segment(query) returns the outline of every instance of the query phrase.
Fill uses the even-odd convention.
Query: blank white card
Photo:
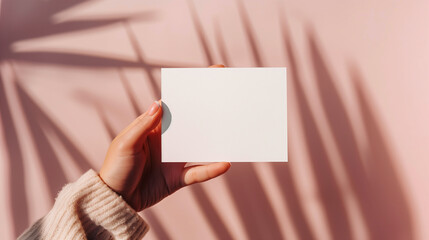
[[[287,146],[287,85],[286,68],[162,68],[161,73],[161,92],[163,105],[162,134],[162,162],[217,162],[221,161],[238,162],[287,162],[288,151]]]

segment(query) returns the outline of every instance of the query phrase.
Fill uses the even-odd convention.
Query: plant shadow
[[[310,160],[311,170],[314,175],[317,186],[317,194],[319,195],[330,232],[333,239],[351,239],[351,234],[350,225],[345,208],[344,200],[343,200],[339,186],[335,179],[332,167],[322,139],[321,133],[317,126],[315,118],[310,109],[310,104],[301,83],[301,79],[297,65],[294,51],[290,41],[285,40],[289,65],[289,73],[293,75],[289,77],[292,88],[295,93],[299,111],[300,121],[303,125],[302,130],[304,133],[307,150]]]
[[[395,167],[396,158],[389,144],[388,138],[364,85],[364,80],[356,66],[352,67],[350,71],[367,139],[363,154],[356,137],[353,122],[336,85],[341,80],[334,77],[314,31],[308,27],[306,34],[307,43],[310,54],[311,68],[315,74],[314,83],[318,92],[323,111],[327,117],[329,131],[332,135],[352,191],[363,219],[364,227],[368,229],[369,239],[415,239],[413,220],[410,207],[398,171]],[[38,27],[33,31],[24,33],[25,22],[13,22],[18,17],[11,15],[25,0],[3,0],[0,10],[0,60],[6,61],[29,62],[80,67],[117,69],[119,76],[136,118],[142,111],[122,68],[141,68],[153,96],[160,97],[159,79],[153,73],[163,67],[186,67],[179,63],[155,63],[147,61],[138,40],[129,23],[134,19],[153,20],[155,15],[149,12],[133,17],[111,17],[95,21],[68,22],[56,25],[50,20],[54,14],[87,1],[81,0],[62,0],[54,2],[34,1],[18,14],[24,14],[35,6],[34,14],[31,18]],[[298,107],[297,115],[302,126],[305,150],[308,154],[310,170],[314,178],[325,221],[332,239],[353,239],[353,228],[340,185],[334,176],[333,164],[323,141],[323,133],[317,123],[317,117],[311,110],[312,104],[305,89],[296,51],[284,17],[281,13],[280,23],[282,40],[286,49],[285,56],[288,68],[288,87],[295,93],[288,103],[294,102]],[[15,75],[14,87],[30,130],[30,137],[37,149],[35,159],[40,162],[52,199],[66,182],[65,174],[47,132],[51,132],[71,156],[81,171],[93,167],[85,156],[54,120],[20,83]],[[98,28],[120,22],[125,30],[131,46],[137,57],[137,61],[127,61],[108,56],[59,52],[13,52],[10,46],[17,41],[73,31]],[[271,204],[256,173],[256,165],[251,163],[236,163],[225,176],[227,187],[249,239],[282,239],[281,230],[284,226],[275,217],[276,210]],[[0,74],[1,127],[6,139],[6,150],[10,166],[10,199],[12,206],[14,232],[17,237],[29,224],[28,198],[26,194],[23,149],[20,143],[16,124],[13,120],[12,109]],[[298,184],[292,173],[292,164],[300,159],[290,159],[289,163],[274,163],[270,165],[283,197],[299,239],[318,239],[308,217],[304,212],[305,206],[298,193]],[[218,239],[233,239],[234,233],[229,231],[225,222],[212,204],[201,186],[193,186],[190,190]],[[242,23],[254,66],[263,67],[264,62],[261,56],[262,51],[255,37],[257,32],[251,26],[249,14],[242,1],[237,1],[239,18]],[[204,28],[198,17],[198,12],[192,1],[188,1],[192,19],[207,65],[214,64],[214,55],[211,51]],[[149,210],[145,214],[158,239],[173,239],[172,235],[154,213]],[[227,42],[219,25],[215,22],[215,36],[221,58],[227,63],[233,62],[226,48]],[[92,104],[111,140],[116,135],[100,102],[96,101]],[[17,26],[14,31],[9,25]]]
[[[2,76],[0,71],[0,103],[1,125],[2,132],[4,135],[6,146],[5,151],[7,154],[7,158],[11,160],[9,166],[9,181],[10,189],[14,189],[9,193],[9,200],[11,204],[12,218],[11,220],[14,233],[16,237],[29,225],[29,217],[25,184],[26,176],[24,173],[24,163],[23,150],[18,138],[17,127],[12,116],[10,104],[6,94],[6,90]]]
[[[407,202],[403,187],[393,163],[397,161],[388,146],[386,136],[382,131],[380,121],[375,115],[368,96],[363,85],[364,81],[356,67],[352,68],[350,75],[355,89],[367,140],[364,154],[360,150],[352,125],[352,120],[342,100],[341,95],[334,83],[340,80],[334,78],[323,56],[317,39],[313,30],[308,28],[307,33],[308,45],[315,75],[315,82],[320,98],[322,109],[327,117],[330,132],[332,133],[347,177],[361,213],[365,227],[368,231],[369,239],[415,239],[410,206]],[[329,160],[326,155],[326,151],[321,140],[320,132],[317,128],[315,117],[310,110],[310,104],[301,83],[300,70],[297,63],[293,45],[286,28],[283,24],[283,36],[286,47],[291,84],[295,93],[300,116],[307,148],[313,168],[328,224],[331,225],[330,230],[331,236],[335,239],[351,239],[351,227],[348,222],[347,213],[344,207],[344,198],[333,178]],[[364,162],[368,163],[368,169],[364,166]]]

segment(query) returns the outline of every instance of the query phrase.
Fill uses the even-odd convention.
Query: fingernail
[[[148,113],[149,116],[151,116],[155,114],[158,110],[160,106],[158,102],[156,101],[150,106],[149,110],[150,109]]]

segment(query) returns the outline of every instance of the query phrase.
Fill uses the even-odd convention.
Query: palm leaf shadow
[[[156,17],[155,13],[150,11],[138,13],[131,16],[104,16],[103,18],[82,20],[71,20],[57,23],[53,21],[55,15],[70,8],[74,7],[80,4],[91,2],[88,0],[60,0],[53,2],[49,2],[38,0],[29,2],[24,0],[3,0],[1,3],[0,26],[2,31],[3,39],[2,45],[9,47],[14,42],[64,33],[79,31],[102,27],[128,20],[133,19],[151,20]],[[5,32],[9,33],[6,36]]]
[[[66,182],[65,174],[58,161],[57,157],[53,148],[49,142],[48,137],[37,121],[35,116],[32,116],[39,110],[34,108],[35,104],[32,100],[19,85],[15,85],[22,105],[24,110],[26,121],[30,128],[31,135],[32,141],[36,146],[37,158],[42,166],[43,175],[46,177],[46,182],[48,185],[50,193],[50,199],[54,199],[56,194]],[[50,180],[55,178],[55,181]]]
[[[102,108],[99,104],[95,103],[93,103],[99,117],[108,135],[110,140],[113,140],[116,136],[117,135],[114,130],[110,123],[109,122],[107,117]]]
[[[328,70],[326,62],[322,58],[321,51],[315,40],[314,33],[310,32],[308,34],[309,43],[313,64],[313,68],[316,74],[316,84],[320,94],[323,109],[326,113],[330,129],[334,136],[335,141],[337,145],[351,183],[352,189],[355,192],[360,204],[360,208],[366,219],[365,223],[372,231],[371,224],[372,218],[367,204],[371,204],[371,197],[368,187],[368,177],[365,171],[358,147],[358,144],[352,126],[350,119],[347,114],[346,108],[342,102],[338,91],[333,82],[334,80],[332,76]],[[370,235],[374,237],[371,231]]]
[[[324,146],[321,134],[318,128],[313,114],[310,109],[310,104],[307,99],[304,89],[301,83],[301,79],[297,65],[293,48],[290,40],[285,40],[287,47],[287,55],[289,62],[290,69],[289,73],[293,73],[292,77],[289,78],[294,91],[296,95],[296,100],[298,105],[300,121],[302,122],[306,145],[310,158],[311,168],[316,180],[318,195],[319,195],[323,206],[323,210],[326,217],[331,235],[333,239],[351,239],[351,230],[345,209],[345,205],[341,195],[339,186],[334,177],[333,169],[329,160],[327,152]]]
[[[413,228],[413,220],[410,207],[397,172],[393,164],[396,160],[391,152],[381,129],[380,121],[375,117],[374,110],[364,89],[363,84],[363,80],[358,70],[354,66],[351,71],[351,74],[356,91],[361,113],[368,138],[367,149],[366,155],[369,168],[368,174],[370,186],[370,203],[367,210],[367,219],[370,223],[370,230],[372,239],[409,239],[411,240],[416,238]]]
[[[238,7],[240,19],[242,21],[246,36],[247,41],[250,47],[250,48],[254,62],[256,67],[261,67],[264,65],[263,64],[260,52],[258,48],[258,46],[255,35],[256,35],[253,31],[251,26],[250,19],[246,10],[245,9],[244,5],[241,0],[237,0]]]
[[[294,159],[292,159],[286,164],[273,163],[273,168],[276,178],[279,183],[283,183],[282,194],[286,200],[287,207],[293,219],[292,223],[294,226],[300,239],[305,239],[307,240],[316,239],[307,219],[304,213],[304,208],[298,195],[296,187],[297,187],[290,168],[290,164],[293,164]],[[301,77],[298,71],[295,54],[293,50],[289,32],[287,27],[285,18],[280,11],[280,18],[281,34],[286,52],[285,54],[287,57],[289,69],[291,70],[292,76],[289,75],[288,79],[294,78],[298,81],[301,81]],[[290,153],[294,150],[288,147]],[[292,153],[288,155],[293,157]]]
[[[130,16],[111,17],[105,16],[99,19],[73,20],[57,23],[53,22],[53,17],[58,13],[81,3],[90,2],[86,0],[79,0],[73,1],[67,0],[51,1],[47,2],[39,0],[29,2],[20,0],[5,0],[1,2],[0,27],[0,59],[7,60],[14,60],[23,62],[42,63],[56,65],[63,65],[83,67],[143,67],[139,62],[129,61],[107,56],[90,55],[81,53],[71,53],[54,50],[50,51],[29,51],[21,52],[13,50],[12,46],[15,42],[65,33],[95,29],[119,23],[137,20],[153,20],[157,15],[153,12],[144,12]],[[147,67],[151,67],[149,63]]]
[[[211,202],[210,203],[209,197],[203,190],[202,186],[198,185],[192,185],[191,188],[191,192],[194,196],[197,201],[198,205],[204,213],[205,218],[206,217],[218,239],[228,240],[233,239],[231,234],[219,215],[219,214]]]
[[[80,53],[71,53],[55,51],[28,51],[24,52],[17,52],[10,56],[9,59],[16,60],[20,62],[25,62],[42,63],[56,65],[74,66],[79,67],[90,68],[94,68],[119,67],[128,67],[139,68],[142,66],[137,62],[131,61],[118,59],[106,56],[101,56],[91,55]]]
[[[10,48],[14,42],[76,31],[93,29],[131,20],[142,19],[147,20],[152,19],[153,14],[145,13],[134,18],[128,17],[120,17],[106,18],[97,20],[69,21],[61,23],[53,23],[52,19],[55,14],[77,5],[89,1],[73,0],[61,0],[53,2],[35,1],[30,2],[5,0],[1,2],[0,27],[0,61],[14,60],[18,62],[43,63],[55,65],[62,65],[93,68],[102,67],[127,67],[144,68],[153,87],[154,95],[159,94],[152,72],[162,67],[172,67],[185,66],[181,64],[171,63],[152,64],[144,61],[135,37],[128,32],[132,44],[138,56],[139,62],[128,61],[106,56],[102,56],[54,51],[38,51],[16,52]],[[92,167],[84,156],[65,134],[32,98],[21,85],[16,83],[15,87],[26,118],[26,122],[30,127],[31,138],[36,147],[37,155],[40,159],[43,170],[43,174],[46,178],[51,197],[54,199],[56,193],[66,181],[64,172],[46,133],[46,130],[52,132],[72,157],[77,165],[84,169]],[[19,188],[11,193],[11,201],[14,213],[13,217],[16,236],[28,226],[29,218],[25,193],[22,150],[19,144],[18,138],[11,115],[9,106],[2,109],[2,116],[9,116],[2,124],[8,139],[7,149],[11,162],[11,189]],[[2,103],[8,104],[4,93]],[[113,132],[111,128],[109,134],[113,137]],[[27,31],[31,23],[31,31]],[[139,109],[134,106],[136,113]],[[15,161],[11,160],[13,155]]]
[[[220,54],[222,62],[225,66],[231,67],[225,44],[225,42],[220,26],[218,22],[216,22],[214,23],[215,33],[216,43],[218,47],[218,50]]]
[[[155,96],[156,100],[160,98],[160,92],[159,81],[156,80],[153,74],[153,67],[146,63],[145,58],[144,60],[142,49],[139,44],[137,38],[131,28],[131,27],[127,21],[124,26],[125,29],[129,40],[132,47],[137,56],[139,66],[140,65],[141,66],[149,80],[149,83],[151,87],[152,92]]]
[[[106,16],[100,19],[75,20],[71,20],[64,22],[56,23],[52,23],[52,19],[48,19],[48,21],[38,22],[33,22],[32,25],[36,30],[29,31],[30,30],[26,29],[27,31],[15,31],[13,38],[14,42],[23,40],[36,38],[43,37],[65,33],[69,33],[77,31],[82,31],[109,26],[115,24],[130,20],[154,20],[156,15],[152,12],[143,12],[132,16],[110,17]]]
[[[151,228],[154,232],[154,235],[158,238],[156,239],[168,240],[173,239],[175,238],[171,237],[167,230],[166,230],[161,222],[154,212],[153,214],[153,212],[152,209],[148,208],[150,209],[146,209],[143,214],[150,224]]]
[[[291,222],[297,233],[300,239],[310,240],[317,239],[314,234],[304,213],[304,208],[300,198],[297,193],[297,186],[292,174],[292,170],[290,168],[290,164],[294,164],[293,163],[295,159],[290,159],[289,164],[277,163],[273,163],[271,166],[274,172],[277,182],[281,183],[282,188],[280,189],[283,196],[287,200],[285,204],[293,220]],[[294,151],[291,148],[289,151],[290,152]]]
[[[285,42],[290,66],[294,88],[297,94],[301,118],[304,124],[304,130],[307,144],[311,159],[312,168],[317,180],[319,192],[321,196],[325,213],[327,217],[331,233],[334,239],[347,239],[351,237],[351,231],[344,205],[338,185],[333,177],[333,171],[330,165],[327,154],[322,142],[321,134],[317,127],[301,82],[291,41],[287,39],[285,31],[283,35]],[[354,156],[350,158],[342,153],[343,160],[352,159],[347,171],[355,168],[357,172],[352,172],[348,175],[352,178],[365,176],[361,163],[354,138],[345,108],[341,103],[338,92],[332,84],[332,78],[321,55],[313,35],[309,34],[308,39],[319,88],[325,87],[329,90],[319,89],[321,93],[323,105],[332,105],[337,106],[332,108],[324,107],[329,117],[333,114],[340,114],[339,123],[328,120],[339,145],[338,139],[348,142],[352,146],[342,146],[339,148],[350,149]],[[288,208],[291,210],[295,225],[301,239],[310,239],[314,238],[307,221],[300,206],[299,199],[293,197],[296,191],[292,178],[288,169],[274,167],[277,179],[282,183],[287,182],[286,186],[282,189],[283,193],[288,199]],[[389,214],[393,216],[392,224],[397,226],[399,222],[397,216],[405,216],[406,221],[410,219],[404,195],[394,191],[394,186],[385,191],[399,200],[395,201],[395,206],[401,206],[399,213]],[[267,228],[256,229],[247,219],[251,219],[253,215],[248,209],[236,205],[240,212],[240,216],[245,224],[248,236],[258,236],[258,232],[265,232]],[[227,175],[228,187],[235,200],[246,195],[248,190],[243,189],[243,186],[249,184],[249,180],[243,180],[241,184]],[[198,22],[194,8],[193,19],[208,62],[213,63],[203,29]],[[365,112],[367,129],[373,128],[378,129],[372,116],[368,113],[369,109],[365,99],[361,97],[361,106],[365,106],[361,112]],[[382,178],[382,182],[393,182],[395,187],[399,183],[388,160],[387,167],[390,173]],[[379,131],[375,131],[375,142],[381,142],[383,159],[390,159],[387,148],[383,142]],[[207,198],[199,192],[194,190],[194,194],[197,198],[205,212],[213,212],[212,208],[201,204]],[[212,224],[213,229],[222,231],[224,227],[218,226],[219,216],[206,215]],[[403,232],[399,236],[412,236],[410,223],[401,228]],[[387,232],[381,228],[377,234],[371,233],[371,239],[376,239]],[[359,200],[371,201],[363,195],[369,192],[362,190],[358,191]],[[245,167],[241,175],[245,175],[252,171],[250,165]],[[259,53],[257,47],[252,48],[254,57]],[[257,182],[250,181],[254,186],[258,186],[255,191],[261,190]],[[380,155],[379,151],[372,151],[371,155]],[[364,217],[367,225],[371,221],[368,217]],[[267,201],[261,206],[270,206]],[[327,101],[328,96],[335,98]],[[388,212],[395,212],[390,207]],[[335,129],[338,125],[342,130]],[[260,59],[258,65],[262,66]],[[227,54],[222,54],[224,59]],[[338,113],[332,109],[338,109]],[[373,216],[374,219],[381,220]],[[381,207],[377,204],[376,208]]]
[[[252,164],[247,163],[231,169],[229,174],[225,175],[227,182],[227,188],[235,201],[234,206],[239,210],[241,221],[244,223],[247,235],[251,239],[260,239],[264,238],[275,239],[281,239],[280,228],[279,223],[275,220],[274,211],[263,191],[262,186],[257,179],[256,174],[253,168]],[[209,65],[214,64],[213,58],[209,48],[208,42],[205,36],[203,27],[198,18],[197,12],[192,1],[188,1],[194,26],[202,46],[206,60]],[[226,227],[220,223],[220,218],[216,215],[212,214],[215,210],[205,204],[201,206],[204,210],[203,212],[210,221],[211,227],[218,232],[226,234]],[[258,65],[262,65],[259,56],[257,47],[251,31],[249,30],[247,36],[254,53],[255,61]],[[203,201],[207,197],[198,192],[194,192],[197,190],[191,189],[199,202]],[[264,216],[264,222],[262,223],[257,221],[257,216]],[[250,30],[249,21],[244,21],[246,28]],[[239,169],[240,173],[233,173],[235,169]],[[244,186],[252,186],[250,189]],[[256,195],[258,197],[252,197]],[[252,196],[250,199],[248,196]]]
[[[182,64],[172,63],[168,64],[146,63],[142,61],[138,62],[120,59],[109,56],[99,56],[95,54],[77,53],[54,51],[28,51],[24,52],[16,52],[8,58],[20,62],[41,63],[55,65],[74,66],[84,68],[125,68],[123,67],[132,68],[142,68],[149,74],[150,73],[151,84],[154,83],[153,92],[155,93],[159,92],[156,81],[151,73],[154,69],[158,69],[162,67],[186,67]]]
[[[235,201],[234,205],[239,212],[239,216],[244,225],[248,239],[282,239],[280,228],[281,227],[274,216],[274,210],[269,202],[258,179],[252,163],[235,163],[233,168],[231,168],[225,176],[227,187],[229,193]],[[261,221],[261,216],[264,219]]]
[[[29,221],[29,216],[27,203],[26,186],[25,188],[26,176],[24,170],[23,150],[19,141],[16,126],[13,120],[9,103],[1,74],[0,72],[0,102],[1,124],[2,132],[4,133],[7,155],[10,160],[9,168],[10,180],[10,187],[11,191],[9,197],[11,205],[13,228],[15,236],[17,236],[28,227]]]
[[[134,111],[135,117],[139,116],[143,111],[142,111],[137,102],[137,100],[133,93],[133,92],[128,79],[122,70],[123,69],[118,69],[118,74],[127,96],[128,96],[129,100],[130,103]]]
[[[213,57],[210,51],[209,44],[207,39],[204,33],[203,27],[198,17],[197,11],[194,5],[192,0],[187,1],[191,15],[191,18],[203,50],[204,55],[206,59],[207,65],[213,65],[214,63]]]
[[[333,79],[323,58],[315,37],[310,33],[308,37],[314,67],[317,77],[317,83],[324,109],[327,114],[330,128],[333,133],[348,174],[357,197],[372,239],[386,238],[386,228],[394,229],[388,239],[413,239],[412,223],[408,205],[392,162],[393,158],[383,137],[380,127],[361,86],[357,85],[357,93],[366,130],[369,136],[369,149],[367,155],[374,173],[367,176],[363,170],[362,163],[346,109],[341,102],[340,96],[333,83]],[[61,27],[52,26],[51,17],[60,11],[87,1],[79,0],[60,0],[53,4],[49,2],[47,10],[41,10],[37,22],[51,31],[24,34],[20,33],[13,37],[2,34],[5,25],[12,12],[11,7],[27,3],[22,0],[4,0],[1,7],[0,22],[0,48],[1,56],[22,61],[88,67],[142,67],[149,79],[154,95],[160,91],[156,79],[151,72],[165,64],[148,64],[143,57],[141,49],[131,28],[125,26],[131,43],[138,57],[138,62],[120,60],[112,57],[101,57],[93,55],[56,52],[19,52],[3,51],[3,47],[19,40],[61,33]],[[305,140],[310,154],[312,169],[315,175],[332,236],[336,239],[347,239],[350,235],[350,228],[337,183],[332,177],[332,170],[318,129],[303,87],[292,43],[284,34],[284,41],[288,50],[286,54],[288,58],[292,75],[291,82],[296,92],[300,116],[304,125]],[[274,232],[272,237],[280,237],[278,233],[279,225],[274,219],[273,210],[263,193],[262,188],[251,165],[247,163],[239,173],[230,173],[226,176],[231,195],[237,200],[235,204],[245,225],[248,236],[266,238],[266,231]],[[47,129],[53,131],[77,161],[84,159],[78,166],[90,166],[86,159],[53,121],[20,85],[16,85],[35,144],[42,145],[37,149],[46,149],[45,154],[38,153],[41,160],[45,156],[55,163],[50,167],[61,170],[56,173],[65,178],[45,131]],[[14,189],[21,184],[23,189],[11,192],[12,206],[19,206],[20,210],[14,210],[14,224],[18,233],[24,219],[28,221],[28,212],[26,201],[18,201],[25,193],[22,152],[10,111],[7,100],[3,93],[0,97],[2,101],[2,126],[7,137],[7,152],[18,161],[11,161],[11,177]],[[281,190],[288,200],[287,206],[292,214],[294,225],[302,239],[314,239],[300,205],[299,198],[294,198],[296,190],[289,168],[285,167],[273,167],[278,180],[285,187]],[[238,1],[241,18],[256,67],[264,66],[250,24],[249,18],[242,3]],[[190,5],[192,18],[208,64],[213,64],[213,57],[210,51],[208,42],[194,6]],[[61,23],[70,31],[96,28],[119,22],[128,22],[127,19],[104,19],[97,22],[71,22]],[[212,206],[201,204],[208,214],[213,229],[221,231],[226,227],[219,224],[220,217],[209,213],[214,211]],[[96,108],[111,138],[115,134],[101,108],[98,104]],[[131,92],[126,89],[136,115],[140,111]],[[245,196],[256,196],[262,200],[254,200],[246,206],[241,206],[241,202],[249,202]],[[366,189],[356,180],[362,180],[364,176],[363,181],[373,186],[371,190]],[[258,218],[258,214],[268,218],[267,224],[254,221]],[[193,193],[202,201],[207,198],[195,189]],[[159,230],[157,236],[171,237],[163,230]],[[257,211],[248,207],[258,201]],[[237,179],[231,174],[242,174],[243,179]],[[221,57],[227,59],[226,52],[222,50]],[[357,73],[352,73],[353,78],[360,79]],[[250,182],[257,187],[246,188]],[[0,94],[5,91],[0,82]],[[217,44],[223,49],[219,37]],[[158,222],[158,229],[164,228]],[[35,123],[30,122],[34,115]],[[59,186],[50,186],[51,189]],[[338,119],[333,118],[338,115]]]
[[[369,137],[369,145],[370,151],[367,160],[371,166],[376,166],[376,171],[370,168],[369,175],[366,173],[363,163],[356,138],[352,128],[351,120],[347,113],[346,108],[342,102],[339,92],[334,84],[334,80],[328,69],[326,62],[323,60],[320,48],[317,43],[314,33],[311,30],[308,35],[310,50],[317,79],[316,83],[320,94],[323,109],[326,113],[330,129],[333,134],[337,147],[338,148],[353,190],[358,201],[359,207],[365,220],[364,223],[369,231],[369,235],[371,239],[404,239],[402,238],[412,239],[411,220],[408,207],[397,176],[392,164],[393,159],[387,148],[379,127],[369,109],[367,101],[363,96],[360,85],[356,85],[360,105],[363,119],[366,126],[366,132]],[[358,80],[354,83],[362,83],[362,80]],[[357,75],[355,71],[354,75],[355,79]],[[393,201],[396,203],[387,205]],[[374,148],[374,146],[379,146],[379,148]],[[386,229],[395,229],[394,231]]]
[[[82,172],[93,167],[84,155],[67,136],[32,98],[21,85],[17,83],[15,85],[19,98],[21,104],[23,108],[27,123],[30,127],[31,137],[36,147],[38,158],[43,167],[44,175],[46,177],[52,199],[54,199],[56,194],[67,181],[65,174],[61,166],[59,158],[55,152],[46,132],[48,130],[55,135],[58,140],[71,157],[71,158],[80,169]]]

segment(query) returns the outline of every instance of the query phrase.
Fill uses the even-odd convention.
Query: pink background
[[[183,189],[142,214],[152,227],[146,239],[429,239],[429,173],[429,129],[429,3],[425,1],[342,1],[336,0],[314,1],[166,1],[2,0],[0,20],[0,99],[1,109],[0,132],[0,233],[1,239],[12,239],[51,208],[57,191],[67,182],[73,181],[89,168],[99,169],[111,138],[160,96],[160,67],[204,67],[218,62],[232,67],[283,66],[288,67],[289,164],[234,164],[226,175],[213,181]]]

